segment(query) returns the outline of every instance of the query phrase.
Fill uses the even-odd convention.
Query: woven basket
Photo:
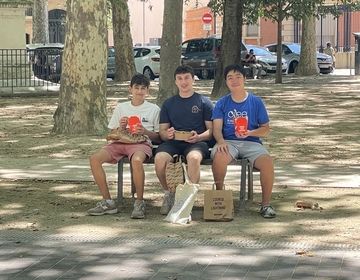
[[[176,155],[173,156],[175,162],[171,162],[167,164],[165,174],[166,174],[166,178],[167,186],[170,192],[176,192],[176,188],[179,184],[183,184],[185,181],[183,166],[182,165],[183,161],[182,156]]]

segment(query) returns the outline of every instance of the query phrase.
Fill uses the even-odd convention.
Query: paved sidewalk
[[[360,247],[322,247],[312,246],[306,243],[298,244],[275,242],[247,242],[231,243],[218,240],[204,240],[182,239],[166,237],[159,238],[143,237],[122,237],[101,241],[87,238],[83,239],[37,233],[32,235],[14,232],[9,237],[0,232],[0,279],[139,279],[237,279],[251,280],[260,279],[299,279],[330,280],[334,279],[351,280],[359,279],[358,274],[360,270]]]

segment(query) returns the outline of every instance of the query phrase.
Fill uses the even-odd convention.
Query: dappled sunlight
[[[36,151],[46,149],[57,147],[63,146],[66,144],[64,143],[51,143],[53,144],[49,144],[40,146],[38,146],[28,149],[31,150]]]
[[[79,185],[73,184],[60,184],[49,188],[50,191],[61,192],[66,191],[70,191],[72,194],[76,194],[76,192],[79,188]],[[74,192],[75,190],[75,193]]]
[[[0,206],[0,215],[4,216],[7,215],[12,215],[20,213],[24,205],[17,203],[11,203],[7,204],[4,204]]]
[[[118,237],[120,235],[126,234],[131,232],[129,228],[117,227],[113,227],[110,225],[108,226],[104,225],[100,226],[93,224],[83,224],[60,227],[55,233],[51,235],[57,238],[63,238],[70,237],[74,239],[82,239],[86,238],[98,241],[103,241],[114,238]]]

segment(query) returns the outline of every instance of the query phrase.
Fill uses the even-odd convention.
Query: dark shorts
[[[194,151],[198,151],[202,154],[203,158],[203,159],[208,158],[209,158],[210,155],[209,150],[209,146],[207,142],[188,143],[184,141],[171,140],[161,143],[156,150],[156,153],[162,152],[166,152],[172,156],[176,154],[185,156],[186,157],[189,152]]]

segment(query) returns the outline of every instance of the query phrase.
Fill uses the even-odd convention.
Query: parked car
[[[32,69],[35,77],[40,79],[58,83],[60,81],[61,71],[61,64],[63,49],[64,45],[60,43],[50,43],[48,44],[30,44],[26,45],[26,49],[29,56],[29,60],[32,65]]]
[[[294,73],[297,66],[299,62],[300,56],[301,45],[297,43],[289,43],[287,44],[282,44],[282,57],[286,59],[289,66],[288,69],[288,73]],[[320,73],[327,74],[332,72],[333,70],[333,64],[331,56],[321,53],[317,52],[317,62],[320,72]],[[275,53],[277,52],[277,43],[273,43],[275,44],[270,44],[265,46],[270,52]]]
[[[191,66],[194,70],[195,74],[200,78],[205,79],[213,78],[216,70],[216,65],[220,54],[221,46],[221,38],[215,37],[209,37],[207,38],[197,38],[188,40],[182,43],[182,64]]]
[[[262,68],[265,72],[265,74],[270,73],[276,73],[277,56],[268,51],[266,48],[260,46],[254,45],[245,45],[245,46],[248,52],[251,49],[253,49],[259,64],[261,64]],[[282,73],[286,73],[288,68],[288,64],[284,58],[282,58]],[[242,59],[246,58],[245,57],[245,52],[242,52]]]
[[[151,80],[152,80],[160,75],[160,46],[148,46],[144,47],[134,47],[133,50],[135,66],[137,72],[143,74]],[[115,51],[114,47],[109,47],[108,53],[107,72],[107,77],[114,78],[115,74]]]
[[[191,66],[193,68],[196,75],[203,79],[213,78],[215,74],[217,62],[220,55],[221,47],[221,38],[217,37],[210,37],[206,38],[197,38],[188,40],[182,43],[182,64]],[[246,45],[241,42],[241,57],[244,58],[247,50],[248,51],[253,48],[257,57],[258,61],[263,67],[263,75],[276,71],[276,57],[265,49],[259,46],[251,45]],[[283,59],[283,72],[286,72],[287,66],[286,61]],[[272,67],[275,66],[275,69]]]
[[[134,58],[136,71],[143,74],[147,77],[152,80],[160,75],[160,46],[146,46],[142,47],[135,47],[134,50]]]

